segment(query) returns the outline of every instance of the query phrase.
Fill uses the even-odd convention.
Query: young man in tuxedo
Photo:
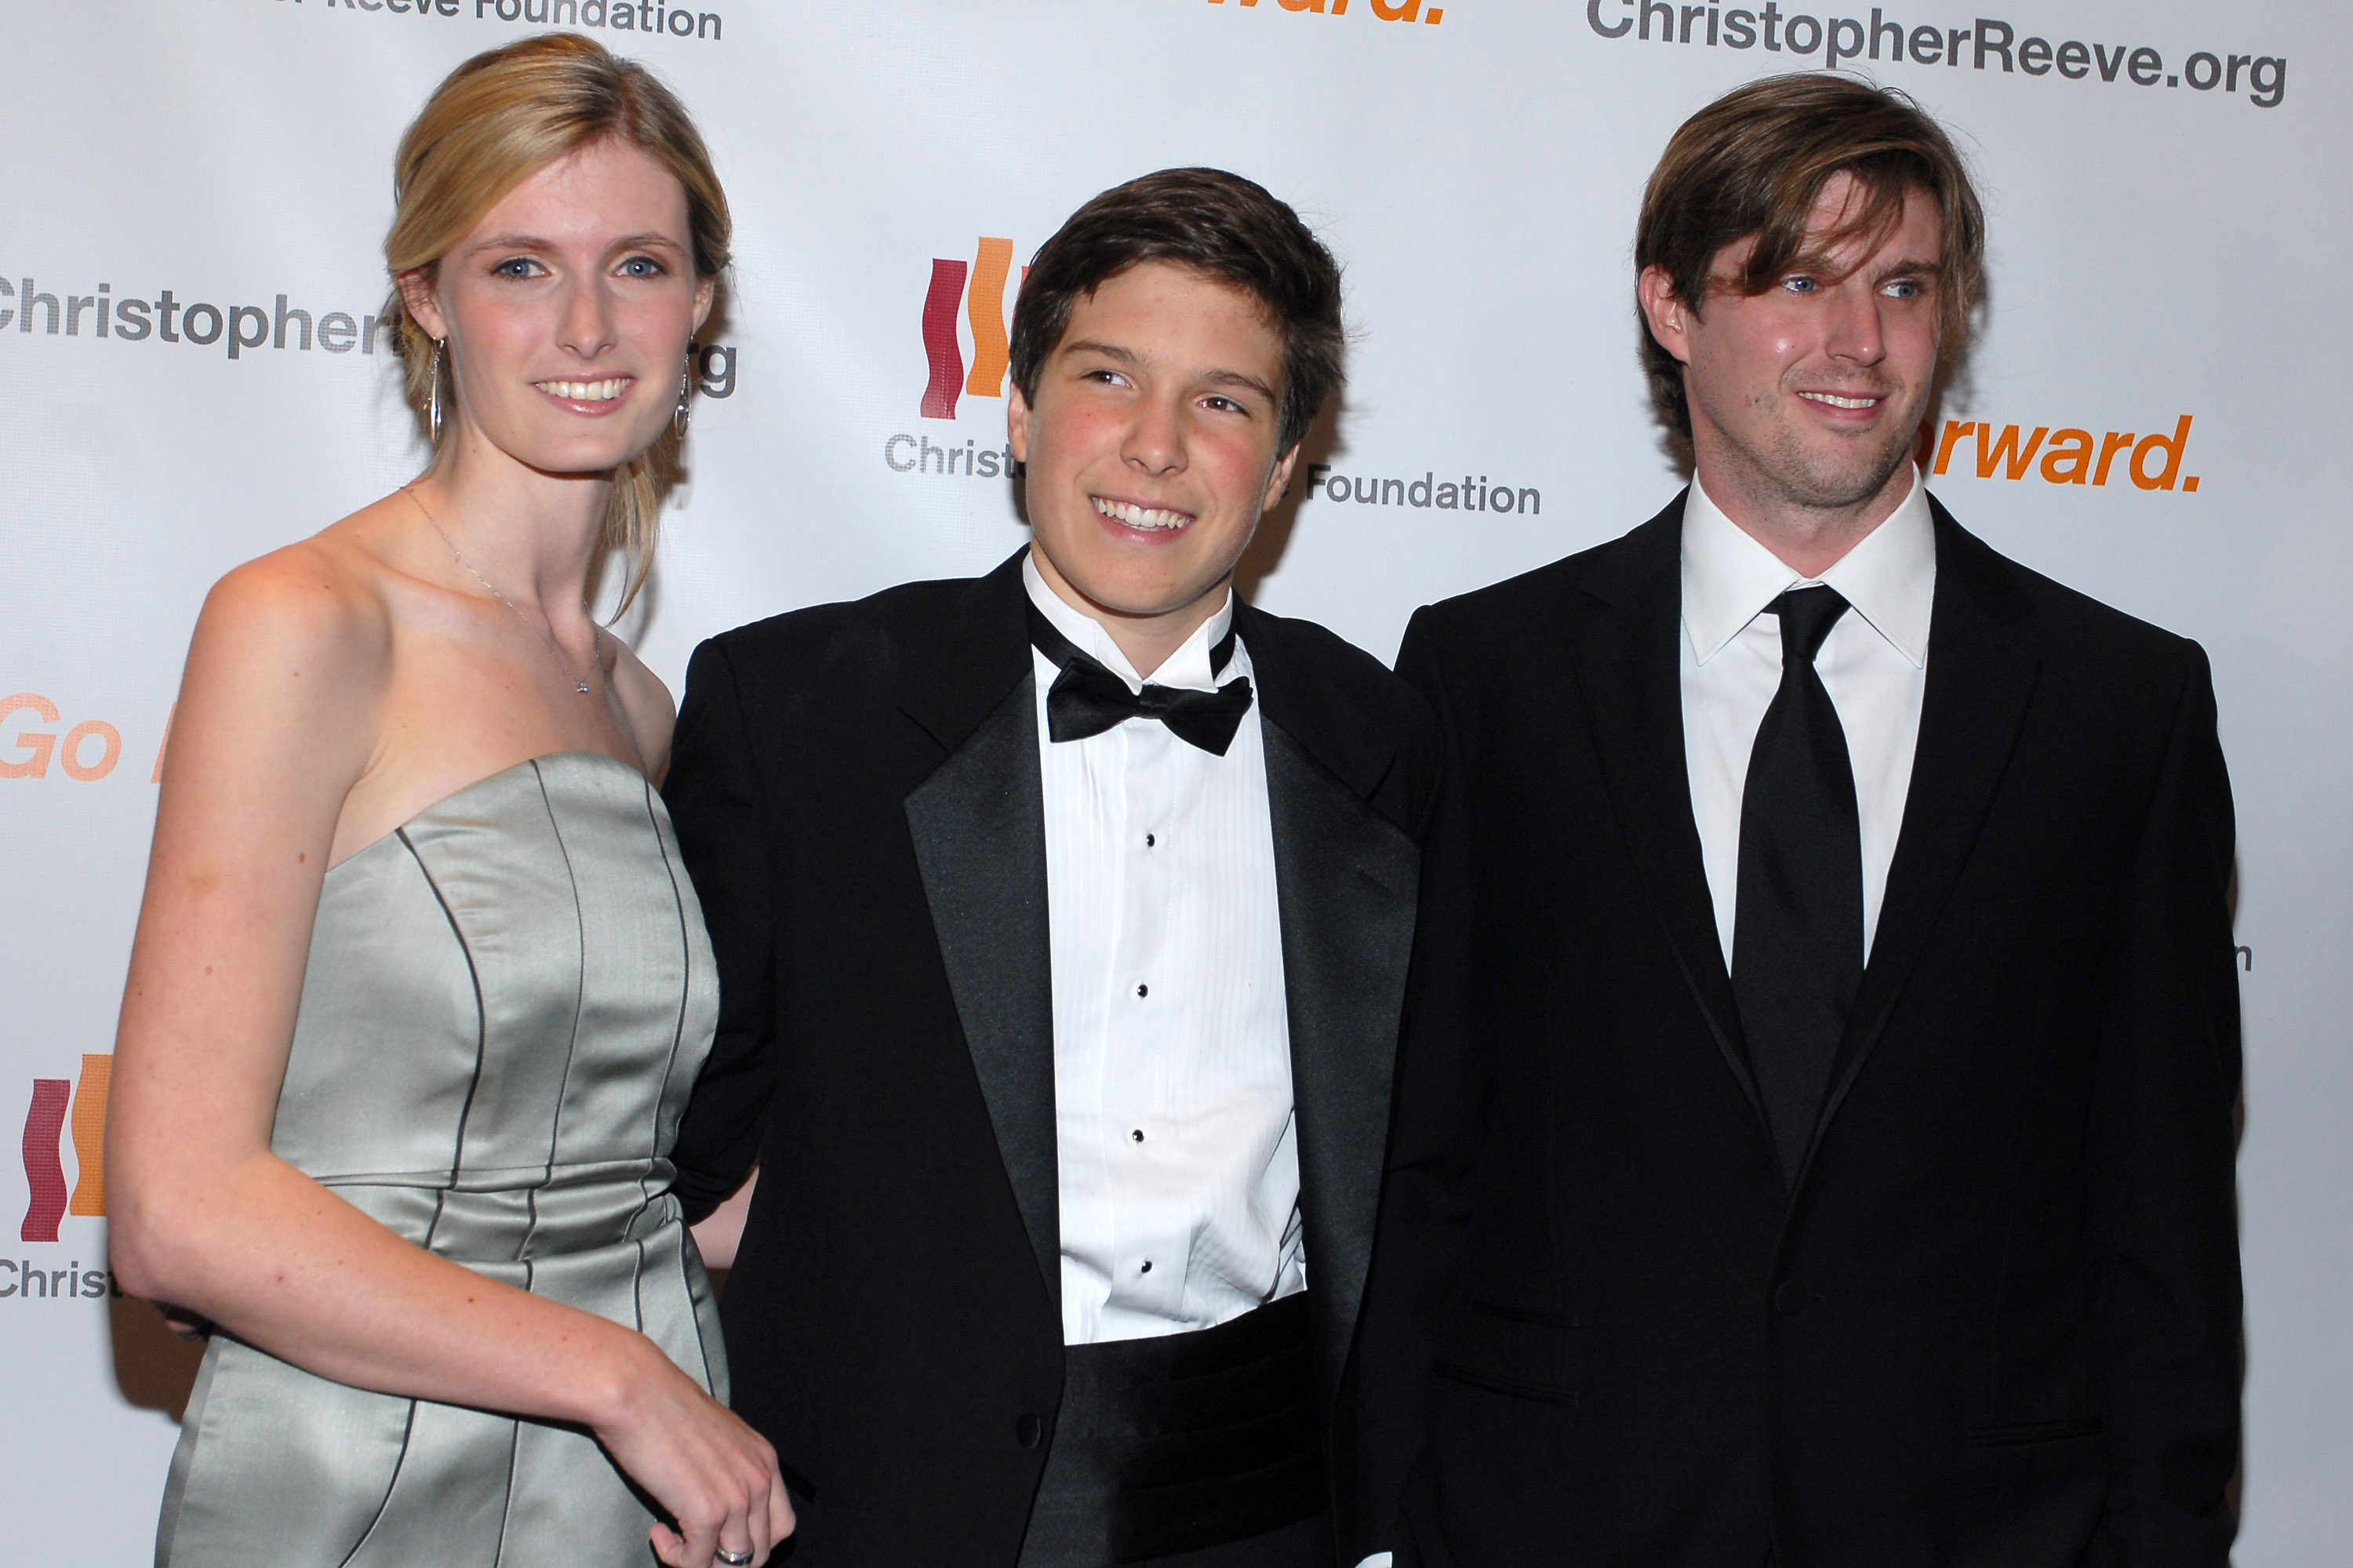
[[[786,614],[713,639],[692,660],[666,791],[723,975],[720,1035],[680,1137],[678,1186],[693,1215],[760,1172],[723,1307],[736,1408],[774,1441],[797,1495],[797,1565],[1285,1568],[1329,1560],[1335,1475],[1324,1437],[1345,1416],[1355,1325],[1369,1255],[1437,736],[1426,703],[1376,661],[1320,629],[1243,604],[1231,579],[1262,511],[1284,492],[1308,425],[1337,376],[1343,339],[1337,267],[1288,207],[1239,176],[1198,168],[1151,175],[1090,201],[1038,252],[1016,306],[1009,421],[1033,541],[995,572]]]
[[[1450,747],[1440,807],[1425,847],[1423,909],[1379,1237],[1362,1340],[1368,1548],[1394,1549],[1399,1564],[1674,1564],[1691,1568],[2049,1568],[2224,1565],[2234,1526],[2225,1498],[2238,1448],[2240,1294],[2232,1183],[2240,1038],[2229,910],[2234,825],[2204,653],[1995,554],[1926,493],[1909,451],[1978,296],[1984,223],[1947,134],[1901,94],[1816,74],[1743,86],[1682,126],[1648,184],[1636,243],[1640,317],[1659,402],[1696,460],[1691,487],[1617,541],[1416,615],[1398,668],[1433,701]]]

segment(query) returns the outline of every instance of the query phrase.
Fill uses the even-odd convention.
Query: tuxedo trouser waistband
[[[1049,1456],[1031,1514],[1019,1568],[1101,1568],[1180,1554],[1264,1534],[1307,1517],[1328,1504],[1311,1356],[1308,1295],[1302,1291],[1207,1330],[1067,1347],[1064,1390]]]

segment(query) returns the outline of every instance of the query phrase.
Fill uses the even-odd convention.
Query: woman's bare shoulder
[[[380,550],[388,502],[378,502],[313,535],[238,566],[224,576],[209,592],[197,629],[197,650],[248,658],[299,654],[327,662],[320,669],[352,672],[380,665],[390,654],[392,609],[387,580],[394,574]]]
[[[319,533],[246,562],[223,576],[206,597],[206,613],[224,612],[258,635],[318,636],[337,631],[361,632],[385,617],[384,563],[370,546],[365,521],[373,507],[333,524]]]
[[[390,676],[394,652],[394,572],[375,546],[383,525],[370,515],[384,505],[380,502],[311,535],[229,570],[209,591],[194,630],[183,696],[200,703],[269,693],[290,720],[343,727],[365,719]]]
[[[607,632],[604,638],[612,653],[608,676],[626,724],[629,726],[649,777],[659,784],[665,773],[675,717],[675,704],[668,687],[621,638]]]
[[[310,876],[324,863],[347,793],[367,770],[378,749],[382,701],[393,675],[393,617],[388,597],[390,568],[349,520],[237,567],[214,585],[198,617],[183,677],[161,800],[153,864],[311,865]]]

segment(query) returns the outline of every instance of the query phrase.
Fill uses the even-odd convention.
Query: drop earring
[[[438,447],[442,435],[444,418],[440,396],[440,367],[445,339],[435,339],[434,353],[429,374],[430,387],[427,413],[430,443]]]
[[[673,429],[678,439],[682,441],[687,434],[691,420],[690,398],[693,349],[690,344],[686,366],[682,371],[678,402],[673,414]]]

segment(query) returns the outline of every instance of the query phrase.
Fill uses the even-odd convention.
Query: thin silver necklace
[[[452,556],[453,559],[497,601],[514,614],[539,641],[579,694],[593,694],[589,681],[574,671],[551,636],[537,624],[466,559],[410,486],[403,486],[403,493],[408,495]],[[592,650],[599,680],[603,679],[601,637],[591,617]]]

